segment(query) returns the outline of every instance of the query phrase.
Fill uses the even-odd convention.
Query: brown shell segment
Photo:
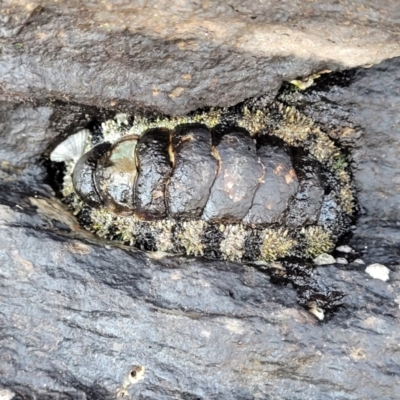
[[[134,194],[134,203],[135,213],[138,218],[149,221],[162,219],[166,217],[167,213],[165,201],[165,191],[172,169],[169,155],[170,137],[171,133],[168,129],[162,128],[156,128],[146,132],[141,136],[137,145],[136,153],[138,168],[138,174]]]
[[[265,174],[263,179],[257,189],[250,209],[243,222],[253,225],[254,224],[266,225],[280,222],[288,209],[290,202],[298,190],[299,184],[297,176],[292,164],[291,156],[286,148],[270,144],[267,142],[259,147],[257,153],[265,169]]]
[[[138,136],[133,135],[124,137],[118,141],[99,159],[94,175],[94,179],[97,190],[105,206],[117,214],[131,214],[134,209],[133,195],[137,172],[135,154]]]
[[[217,161],[211,152],[211,133],[205,125],[195,124],[189,124],[178,127],[172,135],[171,148],[173,155],[173,169],[172,174],[166,189],[166,199],[169,216],[175,219],[182,219],[184,220],[200,218],[209,196],[211,187],[214,181],[217,171]]]
[[[73,171],[72,178],[73,185],[77,193],[86,203],[92,207],[98,207],[102,205],[102,200],[97,191],[94,180],[94,172],[96,168],[98,160],[111,148],[111,143],[105,142],[94,147],[80,158],[76,164]]]
[[[203,219],[210,222],[225,223],[240,223],[248,212],[252,204],[254,194],[264,174],[264,169],[257,155],[254,141],[250,136],[248,132],[240,128],[230,128],[222,137],[219,143],[215,145],[215,153],[219,161],[219,165],[218,174],[211,189],[210,195],[203,214]]]
[[[311,225],[317,223],[319,219],[324,198],[325,191],[321,173],[320,163],[309,159],[303,155],[297,157],[297,163],[303,165],[299,171],[300,184],[298,190],[292,202],[291,201],[286,221],[286,225],[289,227],[298,227]]]

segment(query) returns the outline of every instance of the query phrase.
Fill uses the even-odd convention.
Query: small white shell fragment
[[[336,262],[335,258],[331,255],[324,253],[321,254],[313,260],[314,264],[319,265],[324,265],[333,264]]]
[[[314,303],[316,302],[310,302],[310,304],[308,304],[309,308],[309,310],[307,310],[319,320],[322,321],[324,318],[324,310],[319,307]]]
[[[124,113],[120,113],[116,115],[115,116],[115,120],[120,124],[129,125],[128,115]]]
[[[259,266],[273,269],[277,269],[285,271],[285,269],[280,262],[267,262],[263,260],[258,260],[251,263]]]
[[[389,276],[390,270],[385,266],[381,264],[375,263],[370,265],[366,268],[365,272],[369,274],[372,278],[377,279],[384,281],[385,281],[389,280]]]
[[[90,133],[86,128],[70,136],[65,140],[58,145],[52,152],[50,156],[51,161],[58,162],[74,161],[76,163],[84,153],[87,139]]]
[[[355,259],[353,262],[353,263],[361,265],[365,265],[365,262],[361,259]]]
[[[349,246],[347,245],[344,245],[336,247],[336,250],[343,253],[350,253],[354,250]]]
[[[345,265],[349,263],[348,262],[346,258],[342,257],[339,257],[336,259],[336,263],[339,264]]]
[[[15,393],[8,389],[1,389],[0,387],[0,400],[10,400],[14,398],[15,397]]]

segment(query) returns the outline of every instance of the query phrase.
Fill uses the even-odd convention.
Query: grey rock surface
[[[1,142],[0,153],[0,159],[2,163],[8,163],[15,166],[31,163],[37,160],[35,153],[38,155],[44,151],[52,139],[51,131],[46,129],[49,125],[49,119],[53,112],[50,107],[42,107],[32,108],[32,106],[19,105],[15,107],[8,103],[0,104],[0,138]]]
[[[303,92],[297,92],[292,99],[287,99],[298,107],[305,113],[317,121],[335,138],[343,143],[349,150],[360,208],[360,214],[355,233],[349,244],[358,251],[365,251],[367,255],[363,259],[366,263],[380,262],[397,264],[400,257],[399,223],[400,219],[400,187],[399,183],[400,159],[397,152],[400,147],[400,99],[399,90],[400,68],[400,58],[394,58],[369,69],[352,69],[336,76],[336,85],[329,85],[324,77],[319,79],[315,85]]]
[[[77,0],[58,2],[52,0],[30,1],[3,0],[0,12],[0,100],[37,100],[43,97],[105,107],[132,107],[171,114],[185,113],[200,107],[233,105],[244,99],[270,92],[273,96],[283,80],[289,80],[327,69],[334,70],[376,63],[391,57],[400,56],[399,32],[400,6],[397,1],[362,0],[335,2],[325,0],[314,3],[299,0],[287,2],[277,1],[189,1],[169,0],[132,2],[128,0],[100,3]]]
[[[373,244],[362,252],[363,260],[382,258],[391,271],[388,283],[372,279],[365,273],[365,266],[355,263],[316,267],[283,265],[284,269],[265,272],[251,266],[197,259],[159,257],[100,241],[78,227],[75,220],[53,196],[52,190],[45,184],[46,172],[39,162],[41,149],[61,130],[84,123],[85,108],[63,106],[69,113],[68,121],[55,119],[56,108],[49,117],[48,109],[26,106],[3,107],[3,123],[24,110],[24,128],[18,134],[28,133],[31,126],[41,127],[34,139],[28,135],[23,148],[10,145],[6,164],[2,163],[0,195],[0,293],[1,315],[0,354],[0,387],[15,393],[15,399],[53,398],[60,399],[112,399],[124,389],[133,399],[353,399],[377,398],[398,399],[400,394],[396,379],[400,372],[399,345],[400,341],[399,320],[400,267],[396,262],[399,233],[392,225],[391,233],[394,243],[388,242],[382,227],[367,224],[370,220],[379,221],[382,210],[360,196],[361,206],[368,211],[361,219],[362,227],[367,227],[370,236],[359,236],[358,228],[353,238],[356,258],[361,254],[357,246],[368,237]],[[396,79],[398,59],[367,70],[371,82],[392,84],[386,74]],[[387,106],[365,101],[370,113],[387,111],[392,117],[390,104],[396,104],[398,94],[381,87]],[[133,385],[127,384],[127,376],[134,366],[145,366],[144,380]],[[306,309],[309,302],[323,311],[326,317],[319,323]],[[23,155],[28,160],[36,160],[36,164],[29,163],[23,168],[11,163],[13,153],[17,159]],[[345,87],[335,89],[345,94],[360,85],[357,77]],[[377,135],[374,151],[383,151]],[[367,162],[356,164],[360,171],[369,166]],[[342,105],[339,101],[331,107],[337,113]],[[360,140],[374,136],[372,128]],[[386,134],[396,136],[396,130],[387,130]],[[356,177],[361,188],[364,181]],[[354,110],[346,106],[350,116]],[[385,235],[382,243],[379,235]]]
[[[290,99],[350,149],[361,211],[350,245],[354,250],[348,264],[313,267],[285,263],[280,269],[264,271],[252,266],[198,259],[162,257],[103,242],[80,229],[75,220],[55,198],[40,158],[54,137],[87,126],[93,113],[108,114],[110,109],[139,108],[176,114],[207,105],[227,105],[269,91],[272,99],[282,82],[325,68],[335,69],[373,63],[399,54],[398,34],[400,14],[397,1],[319,2],[262,3],[214,2],[143,2],[135,8],[123,0],[116,5],[79,2],[17,2],[5,0],[0,11],[0,189],[0,391],[15,393],[14,399],[113,399],[124,390],[134,399],[399,399],[400,390],[396,382],[400,374],[400,262],[398,159],[400,58],[389,60],[374,67],[321,77],[313,86]],[[368,264],[379,262],[390,268],[390,281],[372,280],[356,259],[361,258]],[[128,375],[134,366],[145,366],[144,380],[132,385]],[[324,322],[319,322],[306,310],[310,302],[325,312]]]
[[[38,213],[21,199],[16,206],[1,206],[0,255],[1,268],[0,295],[3,316],[0,355],[0,384],[24,398],[114,398],[134,364],[146,367],[144,380],[128,388],[131,398],[146,399],[222,399],[288,398],[295,399],[379,398],[382,393],[386,399],[398,399],[399,390],[392,377],[398,374],[399,310],[394,298],[400,287],[399,271],[395,272],[390,284],[368,279],[362,270],[320,266],[315,272],[314,279],[322,279],[330,289],[346,294],[344,305],[328,323],[322,325],[297,304],[296,292],[292,288],[271,283],[269,276],[249,266],[184,259],[155,259],[144,253],[96,244],[90,238],[80,239],[66,229],[70,222],[54,202],[32,198]],[[57,213],[64,224],[53,222],[49,209]]]

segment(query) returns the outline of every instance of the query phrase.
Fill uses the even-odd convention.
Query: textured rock
[[[57,201],[48,199],[53,193],[43,182],[45,171],[39,166],[30,165],[22,171],[9,165],[1,171],[0,204],[0,302],[3,316],[0,340],[0,386],[16,394],[16,398],[74,398],[103,399],[112,398],[124,388],[134,398],[145,399],[200,398],[252,399],[256,398],[327,399],[399,398],[400,392],[395,382],[400,363],[397,348],[400,341],[398,295],[400,288],[399,266],[390,262],[396,255],[397,245],[378,238],[385,233],[363,217],[361,226],[369,228],[369,238],[377,238],[373,247],[363,250],[363,259],[384,258],[391,272],[389,283],[366,278],[365,267],[355,262],[345,266],[334,265],[300,269],[284,265],[266,274],[250,266],[182,258],[158,258],[153,255],[102,244],[88,233],[80,230],[71,215],[64,211]],[[10,146],[9,159],[13,154],[29,160],[38,160],[38,150],[46,148],[47,138],[44,133],[39,144],[27,140],[24,155]],[[64,119],[58,124],[54,119],[57,108],[46,122],[41,113],[31,112],[25,114],[42,121],[51,137],[67,126]],[[135,384],[126,384],[132,366],[145,366],[144,379]],[[385,73],[393,74],[393,69],[379,66],[368,70],[376,82],[385,82]],[[79,125],[84,110],[70,109],[70,124]],[[322,324],[301,306],[324,313]],[[355,231],[355,258],[360,256],[360,239]],[[369,204],[369,219],[382,212]],[[396,240],[398,233],[393,226],[390,237]],[[6,108],[6,119],[17,109]],[[24,124],[28,127],[36,124],[27,118]],[[370,112],[375,112],[374,103],[370,102]]]
[[[17,166],[35,161],[32,153],[40,154],[45,150],[52,138],[54,138],[47,129],[49,123],[49,119],[52,114],[52,109],[48,107],[41,107],[33,108],[29,106],[20,105],[14,108],[9,104],[0,104],[0,138],[1,142],[0,153],[0,161],[8,163]]]
[[[0,81],[1,99],[23,100],[49,98],[107,107],[121,106],[138,107],[173,114],[183,113],[208,105],[233,105],[246,98],[276,91],[283,80],[289,80],[325,69],[333,70],[375,63],[400,55],[400,44],[398,39],[400,14],[398,1],[384,2],[376,0],[345,1],[333,4],[331,0],[325,0],[315,3],[298,0],[294,2],[232,1],[143,1],[135,4],[128,0],[99,3],[77,0],[58,2],[51,0],[32,1],[3,0],[0,12]]]
[[[104,243],[78,228],[75,220],[54,198],[39,158],[55,136],[86,126],[94,112],[109,112],[75,104],[51,103],[47,98],[74,100],[89,105],[131,105],[177,113],[208,104],[230,104],[279,86],[281,81],[323,68],[358,65],[398,54],[398,2],[367,1],[333,3],[327,0],[317,4],[304,2],[270,3],[267,10],[261,1],[243,4],[220,2],[143,4],[143,9],[132,18],[133,10],[124,1],[118,2],[119,11],[109,3],[85,5],[81,2],[35,3],[4,1],[0,12],[1,51],[0,55],[1,99],[13,102],[1,104],[0,127],[0,205],[0,393],[18,399],[111,399],[123,389],[136,399],[398,399],[400,320],[399,298],[400,280],[398,149],[400,59],[390,60],[372,68],[323,77],[295,99],[302,110],[321,122],[341,142],[348,145],[353,157],[361,214],[351,241],[350,264],[315,267],[280,263],[266,273],[252,266],[183,258],[163,258]],[[389,282],[366,278],[365,267],[356,262],[361,256],[367,263],[382,262],[391,270]],[[130,374],[144,365],[144,379],[136,382]],[[324,322],[319,322],[306,309],[324,311]],[[19,100],[40,99],[39,107]]]
[[[128,389],[133,398],[149,399],[168,398],[266,398],[271,395],[286,398],[376,398],[383,394],[386,399],[395,399],[399,393],[392,376],[398,372],[398,356],[394,351],[400,339],[398,328],[398,306],[393,301],[399,288],[398,272],[392,284],[365,280],[365,272],[324,266],[317,270],[315,278],[324,280],[327,286],[347,295],[342,308],[328,324],[319,325],[312,316],[298,306],[295,293],[291,288],[272,284],[268,276],[250,267],[231,264],[182,259],[168,259],[158,260],[141,253],[94,244],[91,239],[73,240],[76,234],[68,233],[67,226],[56,228],[51,220],[46,223],[33,213],[34,209],[20,201],[24,209],[2,206],[0,217],[1,296],[2,312],[5,317],[2,331],[0,357],[0,383],[24,398],[39,396],[83,398],[111,398],[121,386],[132,365],[146,366],[144,380]],[[36,201],[41,214],[55,204]],[[35,229],[40,221],[43,229]]]
[[[355,233],[349,244],[357,251],[365,253],[363,260],[367,263],[380,262],[386,265],[393,263],[397,264],[400,257],[399,235],[400,205],[399,197],[400,193],[399,179],[400,161],[397,150],[400,146],[399,125],[400,98],[398,88],[398,81],[400,77],[400,57],[382,63],[372,68],[351,70],[333,77],[320,78],[315,85],[303,92],[298,92],[291,101],[323,126],[333,137],[345,139],[346,145],[350,151],[360,209],[360,215]]]

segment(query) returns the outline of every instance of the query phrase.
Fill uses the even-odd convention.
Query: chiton
[[[240,261],[270,261],[288,256],[313,257],[331,250],[338,238],[348,231],[354,214],[355,200],[346,158],[337,144],[317,124],[294,108],[275,101],[265,106],[262,98],[228,109],[216,109],[194,113],[188,116],[148,118],[138,115],[131,117],[120,113],[113,120],[104,121],[98,131],[83,130],[69,137],[51,152],[50,160],[66,164],[62,193],[63,199],[85,227],[99,236],[119,241],[149,251],[157,251]]]

